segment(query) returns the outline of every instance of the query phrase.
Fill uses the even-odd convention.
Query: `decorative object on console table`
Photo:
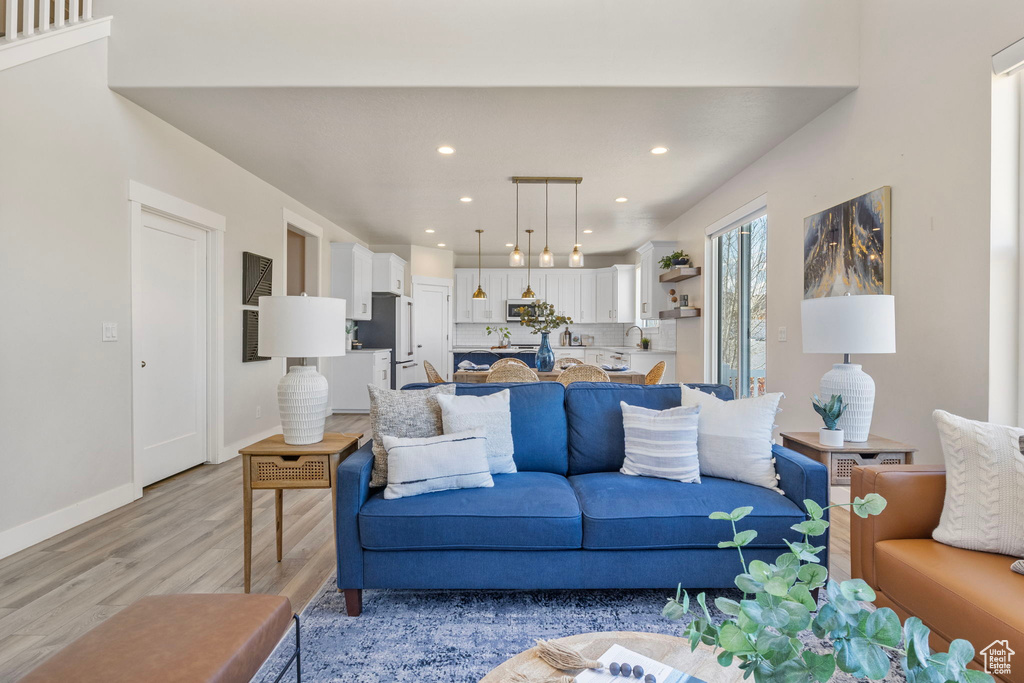
[[[847,407],[837,424],[844,432],[846,441],[863,442],[869,438],[875,392],[874,380],[861,369],[861,365],[850,363],[850,354],[866,353],[871,354],[896,353],[894,296],[888,295],[847,295],[803,300],[801,306],[803,353],[817,353],[844,354],[844,362],[835,364],[821,379],[819,392],[821,396],[842,395]]]
[[[260,297],[272,295],[272,259],[249,252],[243,252],[243,271],[242,304],[249,306],[256,306]]]
[[[826,446],[819,441],[819,432],[782,432],[783,446],[825,465],[829,468],[831,485],[850,485],[851,469],[857,466],[913,464],[913,455],[917,449],[913,446],[871,434],[866,441],[853,444],[846,442],[837,447]]]
[[[816,394],[811,401],[815,410],[822,418],[825,426],[819,430],[819,440],[822,445],[830,447],[842,447],[844,442],[842,429],[837,427],[837,421],[845,410],[841,395],[832,395],[829,401],[822,401]]]
[[[337,489],[337,469],[341,460],[357,450],[362,433],[354,434],[326,433],[320,442],[309,445],[288,445],[282,435],[275,435],[241,449],[243,472],[244,593],[250,592],[251,574],[252,503],[252,490],[257,489],[275,489],[277,562],[281,562],[283,551],[283,489],[302,489],[331,488],[335,527],[336,533]]]
[[[344,356],[346,351],[345,314],[346,300],[330,297],[286,296],[260,297],[259,352],[270,357],[299,358],[320,357]],[[328,383],[326,378],[318,372],[316,366],[293,365],[278,384],[278,399],[285,444],[300,445],[318,443],[323,437],[328,405]]]

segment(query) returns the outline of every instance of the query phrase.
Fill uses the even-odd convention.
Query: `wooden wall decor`
[[[257,306],[259,296],[270,296],[272,292],[272,259],[249,252],[243,252],[243,287],[242,291],[243,305]]]
[[[259,312],[254,310],[243,310],[242,328],[242,337],[243,341],[242,358],[243,363],[248,362],[271,360],[258,354],[258,334]]]

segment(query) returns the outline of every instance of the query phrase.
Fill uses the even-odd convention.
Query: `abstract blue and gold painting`
[[[889,294],[891,287],[890,210],[891,188],[886,186],[805,218],[804,259],[804,299],[845,295]]]

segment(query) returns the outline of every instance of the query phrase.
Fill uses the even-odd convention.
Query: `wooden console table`
[[[244,566],[244,593],[250,593],[251,573],[252,518],[252,493],[254,489],[275,489],[276,535],[277,562],[282,561],[283,529],[283,489],[305,489],[330,488],[332,496],[332,512],[336,532],[337,469],[341,460],[357,450],[361,434],[344,434],[327,432],[320,443],[305,445],[288,445],[281,434],[269,437],[240,450],[243,462]]]
[[[866,442],[844,442],[843,447],[830,447],[820,443],[817,432],[785,432],[781,434],[783,441],[783,446],[824,464],[829,470],[829,480],[831,485],[850,485],[850,471],[855,465],[912,464],[916,447],[872,434]]]

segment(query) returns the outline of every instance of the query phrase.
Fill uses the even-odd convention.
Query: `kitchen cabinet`
[[[477,284],[475,269],[455,269],[455,292],[454,323],[468,323],[473,322],[473,301],[472,296]]]
[[[557,348],[553,349],[556,361],[562,358],[574,358],[579,360],[585,362],[585,351],[583,347],[579,347],[575,348]]]
[[[580,278],[577,272],[569,271],[567,272],[548,272],[543,275],[545,295],[544,300],[553,305],[557,314],[566,316],[578,323],[579,297],[579,282]]]
[[[479,323],[493,324],[505,322],[506,280],[505,273],[500,269],[487,269],[480,272],[480,283],[488,297],[483,300],[472,300],[472,292],[470,296],[472,315],[472,322]],[[476,273],[472,272],[471,282],[476,282]],[[475,292],[476,287],[474,285],[471,291]]]
[[[591,323],[598,322],[597,318],[596,297],[596,271],[592,270],[583,270],[578,272],[579,299],[578,320],[575,316],[574,319],[577,323]]]
[[[614,365],[626,365],[633,371],[646,374],[660,361],[666,361],[666,368],[661,383],[675,383],[675,353],[668,351],[643,351],[638,349],[633,351],[632,350],[602,350],[602,362]]]
[[[391,349],[365,349],[348,351],[345,356],[331,358],[331,377],[329,381],[331,406],[332,412],[357,413],[368,413],[370,405],[367,384],[386,389],[391,389]]]
[[[545,288],[546,278],[535,269],[531,270],[529,281],[528,281],[526,268],[516,268],[514,269],[501,269],[505,275],[506,285],[507,299],[517,299],[522,298],[522,294],[526,289],[528,285],[533,289],[537,299],[545,300],[546,293]]]
[[[604,361],[604,357],[605,353],[603,349],[595,348],[587,348],[584,352],[584,363],[591,365],[600,366]]]
[[[372,291],[376,293],[389,293],[401,296],[405,294],[405,273],[407,262],[393,253],[377,253],[372,255]]]
[[[640,319],[658,319],[660,311],[670,308],[667,291],[669,287],[659,281],[659,277],[662,271],[659,264],[662,258],[673,253],[678,247],[678,243],[671,241],[649,241],[637,249],[640,256],[638,267],[639,271],[638,280],[640,289],[638,298],[640,309],[637,313]]]
[[[331,243],[331,296],[346,299],[346,317],[355,320],[370,320],[372,316],[372,294],[371,285],[373,266],[373,253],[358,243]]]
[[[615,265],[607,268],[599,269],[596,276],[596,304],[597,314],[595,322],[634,323],[635,319],[636,270],[634,265]]]

